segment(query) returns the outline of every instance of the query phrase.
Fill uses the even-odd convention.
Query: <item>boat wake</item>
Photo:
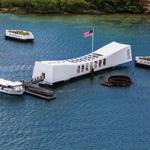
[[[63,90],[58,90],[57,93],[63,93],[66,92],[64,93],[69,92],[67,93],[73,92],[77,89],[74,88],[73,89]]]
[[[16,71],[14,72],[21,71],[28,71],[32,70],[33,66],[31,65],[27,65],[23,64],[25,65],[19,65],[5,66],[0,66],[0,71],[3,72],[13,72]]]

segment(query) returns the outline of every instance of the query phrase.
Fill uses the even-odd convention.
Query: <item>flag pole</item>
[[[92,42],[92,56],[91,57],[92,61],[91,64],[92,62],[91,67],[91,73],[94,72],[93,61],[93,57],[94,45],[94,26],[93,28],[92,31],[93,29]]]
[[[92,53],[93,55],[94,47],[94,28],[93,26],[93,30],[92,41]]]

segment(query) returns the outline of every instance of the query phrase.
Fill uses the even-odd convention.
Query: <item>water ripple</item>
[[[15,65],[13,66],[0,66],[0,71],[3,72],[10,72],[23,71],[32,71],[30,70],[34,67],[30,65]]]
[[[134,67],[134,63],[130,63],[115,70],[103,71],[96,75],[93,80],[89,77],[79,80],[68,82],[62,86],[53,89],[57,96],[56,100],[49,102],[33,96],[25,95],[20,97],[16,96],[7,95],[0,93],[0,149],[5,150],[47,150],[51,149],[55,150],[80,149],[112,150],[149,149],[150,145],[150,138],[148,132],[150,129],[150,108],[149,110],[150,102],[149,98],[150,96],[150,79],[148,70]],[[100,47],[112,41],[116,41],[124,43],[131,43],[133,51],[133,56],[138,55],[149,55],[150,41],[150,16],[129,15],[85,16],[78,15],[72,16],[53,16],[19,15],[0,14],[0,73],[0,77],[12,80],[30,80],[32,75],[33,68],[35,60],[46,60],[70,58],[86,54],[91,51],[91,38],[87,39],[83,38],[83,33],[88,30],[93,26],[95,27],[95,49]],[[18,28],[30,30],[34,33],[35,37],[34,43],[24,43],[13,41],[5,40],[3,32],[8,28]],[[101,79],[116,74],[124,74],[132,77],[134,84],[128,88],[111,88],[100,86]]]

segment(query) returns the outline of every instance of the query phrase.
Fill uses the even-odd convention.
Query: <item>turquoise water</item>
[[[135,68],[133,61],[122,66],[116,70],[103,71],[97,75],[92,79],[89,77],[72,82],[67,83],[60,87],[53,89],[57,95],[57,99],[50,102],[45,101],[39,98],[26,95],[22,97],[12,96],[0,94],[0,149],[5,150],[150,150],[150,70],[141,68]],[[132,45],[133,57],[137,55],[150,55],[150,16],[141,16],[135,15],[131,16],[125,15],[91,16],[46,16],[24,15],[18,15],[0,14],[0,77],[12,80],[30,80],[35,60],[63,59],[70,58],[86,54],[91,51],[91,39],[83,39],[83,33],[91,29],[93,25],[95,28],[95,49],[96,49],[112,41],[115,41],[130,44]],[[127,88],[110,88],[101,86],[102,77],[104,78],[114,74],[125,74],[130,75],[133,80],[134,84]],[[35,37],[34,43],[23,43],[12,41],[4,40],[4,33],[5,29],[19,29],[32,30]]]

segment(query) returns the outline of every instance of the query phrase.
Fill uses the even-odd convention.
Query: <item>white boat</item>
[[[135,59],[135,64],[139,66],[141,66],[150,67],[150,56],[136,56]]]
[[[21,30],[6,30],[5,33],[5,38],[7,39],[11,39],[23,41],[33,41],[34,39],[34,37],[32,33],[33,32]]]
[[[132,61],[132,56],[131,47],[130,45],[122,44],[115,42],[113,42],[89,54],[79,57],[71,59],[54,61],[36,61],[34,67],[32,77],[34,80],[38,76],[44,76],[44,79],[41,84],[44,84],[53,85],[58,82],[65,81],[74,78],[82,76],[88,74],[92,72],[99,71],[103,69],[114,67],[119,65],[122,64]]]
[[[15,82],[3,79],[0,79],[0,92],[13,95],[23,95],[23,94],[25,90],[23,86],[22,82],[18,82],[18,81]]]

